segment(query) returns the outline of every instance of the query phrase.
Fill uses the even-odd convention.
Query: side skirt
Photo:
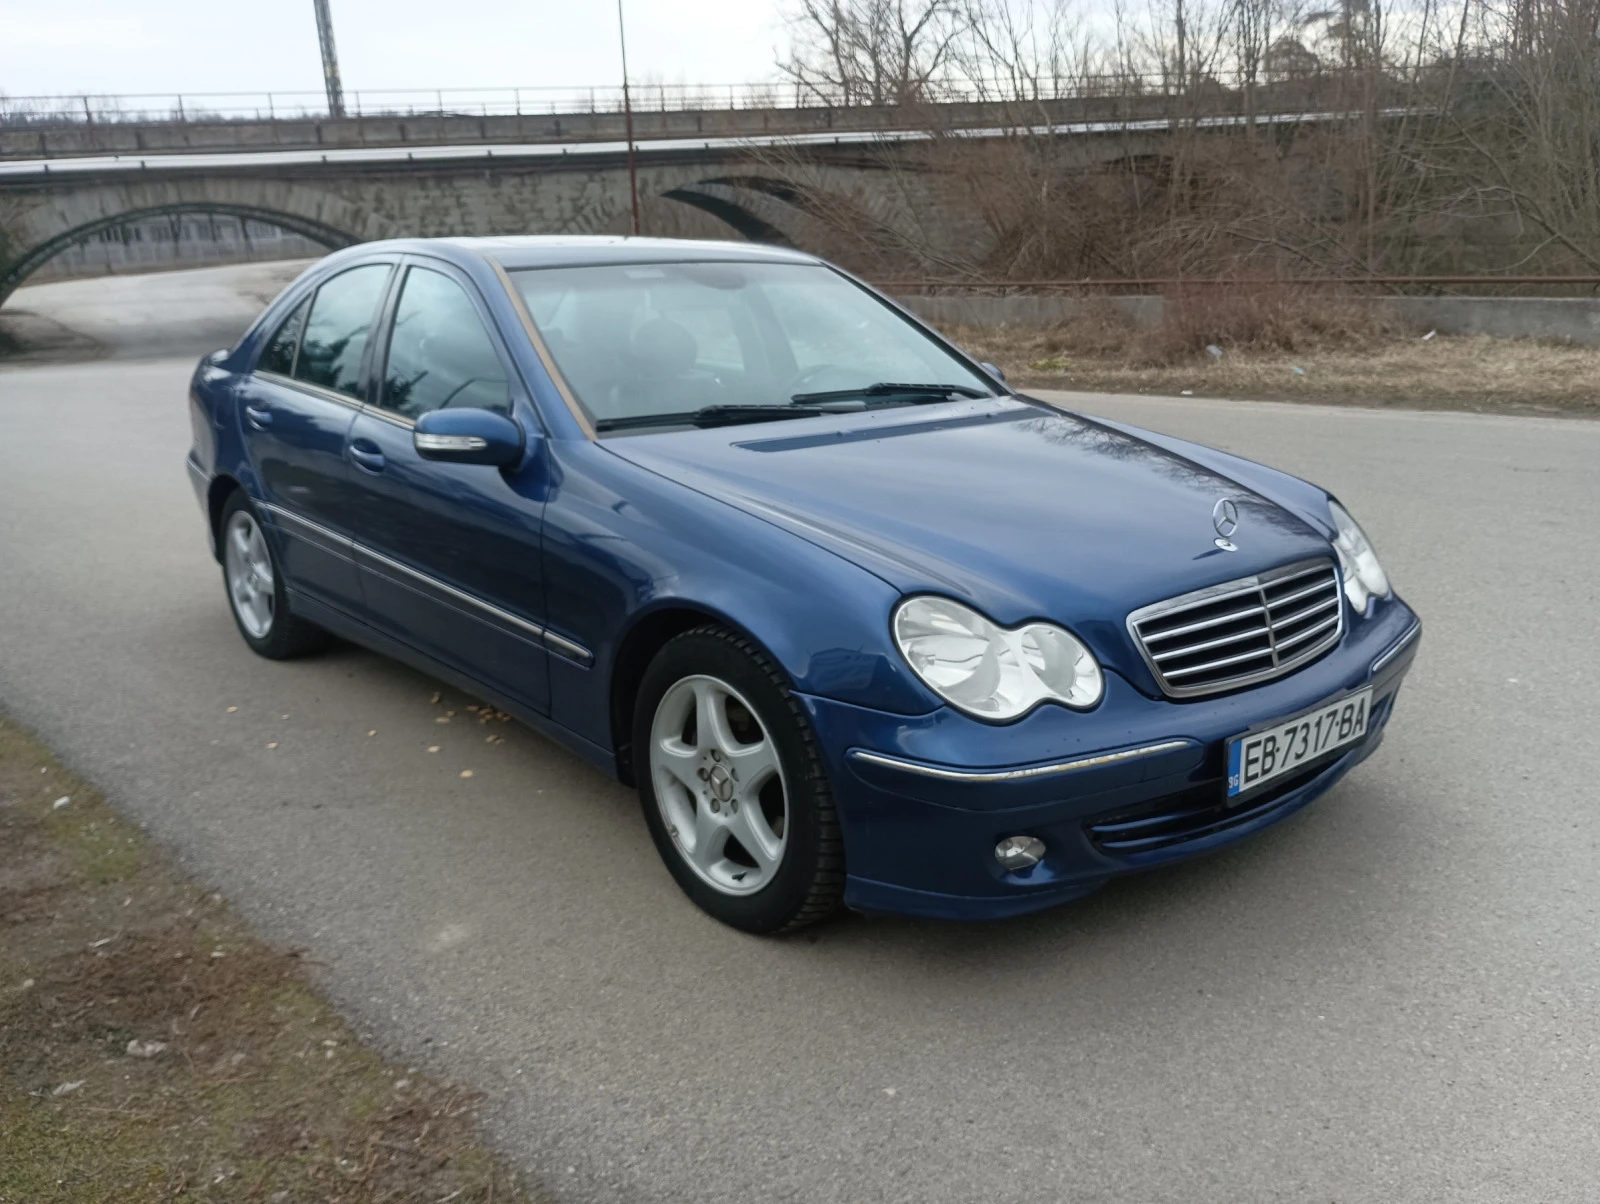
[[[615,753],[580,736],[546,716],[498,692],[475,679],[360,621],[297,590],[289,590],[291,610],[297,615],[359,645],[396,660],[496,706],[547,738],[573,752],[613,778],[618,777]]]

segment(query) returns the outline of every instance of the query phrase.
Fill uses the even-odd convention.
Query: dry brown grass
[[[0,726],[0,1202],[140,1204],[181,1198],[290,1204],[452,1200],[460,1204],[524,1204],[529,1198],[475,1139],[472,1096],[382,1061],[310,987],[295,955],[257,942],[219,899],[172,875],[135,830],[9,721]],[[155,1056],[134,1056],[129,1042],[161,1042]]]
[[[1015,386],[1086,391],[1162,394],[1480,410],[1515,410],[1600,416],[1600,349],[1484,336],[1422,338],[1383,323],[1368,307],[1336,303],[1307,304],[1303,299],[1269,295],[1207,298],[1199,293],[1168,301],[1166,320],[1157,327],[1141,327],[1108,306],[1089,306],[1071,321],[1050,327],[948,327],[946,333],[976,357],[1000,365]]]

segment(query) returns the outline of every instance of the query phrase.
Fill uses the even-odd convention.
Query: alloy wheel
[[[253,516],[244,509],[232,514],[224,534],[224,560],[229,595],[240,623],[251,637],[264,640],[272,629],[275,612],[275,580],[271,557],[263,532]]]
[[[750,895],[770,883],[782,863],[787,843],[788,821],[787,791],[776,745],[754,708],[732,687],[714,676],[698,675],[681,678],[665,692],[656,710],[650,736],[649,764],[656,801],[677,850],[696,875],[718,891],[731,895]]]

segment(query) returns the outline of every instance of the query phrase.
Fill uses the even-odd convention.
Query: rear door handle
[[[272,411],[268,408],[251,405],[247,405],[244,410],[246,419],[250,426],[257,430],[263,430],[271,425],[273,418]]]
[[[349,456],[356,465],[366,471],[376,473],[383,471],[386,462],[383,454],[375,444],[367,440],[358,440],[349,445]]]

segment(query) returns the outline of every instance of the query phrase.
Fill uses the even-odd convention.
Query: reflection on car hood
[[[1100,649],[1127,648],[1122,624],[1128,612],[1144,604],[1309,557],[1331,555],[1327,541],[1297,516],[1228,478],[1128,433],[1035,403],[998,399],[923,408],[899,408],[765,425],[612,439],[606,447],[638,464],[767,519],[838,553],[908,593],[932,591],[960,597],[1005,625],[1043,617],[1072,626]],[[1223,497],[1233,498],[1238,514],[1234,553],[1217,548],[1212,511]]]

